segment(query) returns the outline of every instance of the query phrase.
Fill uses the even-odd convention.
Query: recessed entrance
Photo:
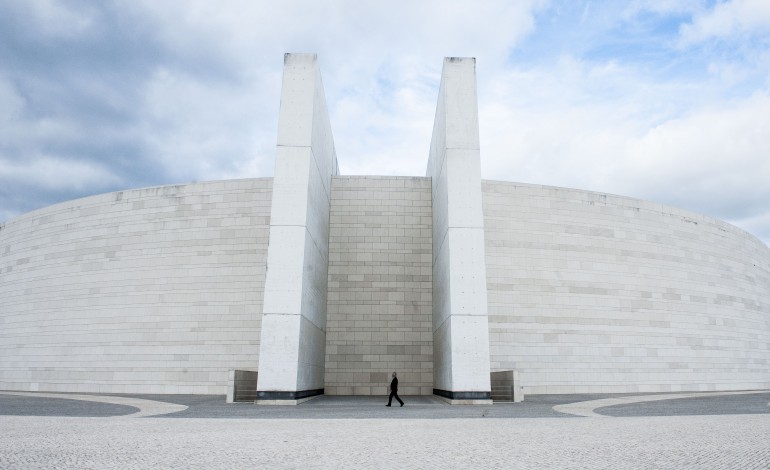
[[[431,182],[430,178],[345,176],[333,178],[330,222],[325,375],[324,393],[328,395],[386,395],[391,371],[397,371],[400,383],[399,393],[405,395],[431,395],[433,387],[432,278],[432,239]]]

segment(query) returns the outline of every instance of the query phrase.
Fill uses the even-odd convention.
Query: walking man
[[[388,403],[386,406],[390,407],[393,398],[395,397],[402,407],[404,403],[400,398],[397,393],[398,387],[398,381],[395,370],[392,374],[392,380],[390,386],[390,391]]]

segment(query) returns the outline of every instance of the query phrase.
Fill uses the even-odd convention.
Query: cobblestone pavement
[[[0,469],[69,468],[73,469],[138,468],[200,469],[235,468],[439,468],[688,469],[745,469],[770,468],[770,415],[723,415],[715,416],[616,418],[397,420],[261,420],[140,418],[136,419],[37,417],[5,416],[0,421]]]
[[[405,408],[385,408],[378,399],[327,397],[295,407],[264,407],[246,404],[222,405],[223,397],[165,396],[163,400],[190,407],[167,415],[147,416],[137,412],[147,407],[171,411],[175,408],[146,402],[150,395],[116,404],[92,403],[98,414],[83,414],[88,402],[53,398],[4,395],[0,391],[0,469],[33,469],[178,468],[191,469],[244,468],[407,468],[622,469],[770,469],[770,393],[713,397],[706,396],[641,403],[626,401],[620,405],[594,409],[605,416],[619,415],[607,418],[579,417],[557,413],[551,408],[563,404],[610,398],[606,396],[560,396],[528,397],[524,403],[476,407],[448,406],[427,397],[410,397]],[[24,408],[39,408],[39,416],[23,415]],[[676,415],[675,409],[685,409],[690,415]],[[656,417],[662,410],[670,415]]]

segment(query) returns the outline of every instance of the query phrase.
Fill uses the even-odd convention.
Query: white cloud
[[[272,173],[272,154],[274,150],[276,125],[269,126],[269,131],[258,129],[257,117],[261,114],[253,109],[260,105],[260,93],[266,93],[271,97],[279,95],[280,76],[270,76],[263,82],[255,82],[246,87],[243,83],[228,81],[203,82],[180,71],[159,67],[145,86],[143,103],[137,103],[141,110],[141,131],[149,145],[149,150],[172,178],[183,181],[202,179],[221,179],[245,176],[237,173],[244,170],[257,171],[256,177]],[[273,134],[269,142],[254,141],[254,134],[261,136]],[[252,164],[259,151],[270,152]],[[260,123],[267,128],[268,123],[264,118]]]
[[[767,152],[770,147],[770,134],[766,131],[770,126],[770,95],[758,93],[748,99],[728,105],[697,110],[685,117],[669,121],[654,128],[629,148],[626,172],[638,175],[637,183],[631,186],[637,191],[649,194],[657,192],[672,201],[688,207],[710,208],[718,213],[711,215],[741,217],[759,209],[768,210],[767,203],[770,199],[770,162]]]
[[[450,5],[438,0],[419,2],[400,0],[389,2],[364,2],[349,0],[332,2],[290,1],[268,3],[243,0],[228,1],[225,9],[222,4],[205,1],[179,1],[172,2],[144,1],[141,7],[159,21],[162,36],[177,50],[186,50],[203,46],[221,53],[246,54],[241,60],[252,60],[261,51],[276,47],[285,52],[323,52],[326,57],[336,57],[335,66],[351,59],[378,62],[389,56],[434,54],[445,50],[445,55],[505,52],[513,43],[533,30],[532,10],[543,6],[546,2],[539,0],[511,2],[500,0],[481,2],[454,2]],[[192,35],[204,40],[191,42]]]
[[[714,60],[706,67],[710,75],[698,81],[659,79],[653,71],[622,63],[623,57],[593,63],[567,55],[536,67],[524,64],[512,70],[506,63],[510,50],[535,29],[534,13],[547,6],[547,2],[476,2],[445,8],[438,2],[371,4],[349,1],[326,4],[289,1],[271,5],[243,2],[224,8],[204,2],[167,3],[149,2],[143,5],[159,23],[162,40],[183,54],[220,54],[245,80],[230,90],[177,73],[175,86],[161,86],[157,76],[149,88],[148,102],[154,102],[152,117],[169,126],[168,134],[159,134],[155,146],[171,167],[184,165],[190,175],[265,176],[271,174],[278,90],[274,85],[270,93],[249,93],[249,86],[266,87],[270,80],[280,83],[280,56],[287,51],[318,52],[341,169],[346,174],[424,174],[442,57],[448,55],[478,56],[483,177],[568,186],[630,195],[690,207],[723,216],[743,198],[756,200],[728,177],[730,164],[743,170],[756,164],[765,140],[749,133],[746,123],[761,116],[764,100],[750,106],[761,94],[736,104],[723,101],[725,91],[745,81],[755,71],[745,64]],[[697,26],[720,8],[708,10],[703,0],[667,2],[650,0],[635,2],[621,12],[628,21],[635,13],[651,11],[661,15],[693,15]],[[225,172],[214,151],[226,154],[249,153],[249,148],[216,140],[200,140],[207,128],[233,127],[229,139],[252,139],[250,150],[269,160],[268,165],[241,158]],[[226,100],[234,100],[273,110],[256,118]],[[732,193],[719,204],[704,204],[723,190]],[[719,125],[719,118],[728,115],[733,124]],[[592,9],[591,14],[604,18],[609,12]],[[238,122],[253,121],[254,129],[238,126]],[[698,129],[708,129],[709,137],[700,136]],[[214,104],[217,116],[206,115]],[[755,168],[757,179],[764,173]]]
[[[586,189],[638,197],[703,212],[716,217],[734,220],[757,216],[767,210],[770,197],[770,160],[766,154],[770,144],[770,95],[759,90],[749,97],[732,101],[714,100],[704,102],[698,97],[712,95],[702,91],[712,86],[670,82],[655,83],[636,73],[636,69],[613,64],[594,66],[565,57],[554,67],[516,70],[494,82],[481,104],[482,177]]]
[[[706,7],[707,0],[636,0],[631,2],[627,6],[625,15],[627,18],[636,14],[647,11],[662,14],[693,14],[701,12]]]
[[[71,58],[51,44],[26,43],[6,62],[0,85],[0,134],[15,154],[5,153],[0,178],[24,178],[44,188],[64,184],[31,177],[32,170],[48,175],[80,168],[83,178],[72,175],[74,185],[95,184],[83,191],[99,192],[101,179],[122,187],[213,179],[270,176],[273,171],[283,52],[318,52],[341,170],[346,174],[424,174],[443,56],[477,56],[483,177],[608,191],[668,203],[761,227],[767,221],[762,179],[770,179],[763,153],[770,143],[760,130],[769,126],[770,52],[766,38],[770,17],[765,1],[739,0],[714,4],[705,0],[633,0],[621,4],[593,3],[587,9],[564,0],[445,2],[283,1],[279,2],[176,0],[79,5],[43,1],[12,8],[34,21],[20,31],[36,30],[65,39]],[[735,54],[710,46],[727,40]],[[56,57],[56,67],[43,68],[45,57]],[[24,67],[28,60],[32,65],[16,76],[12,67]],[[123,146],[120,157],[107,155],[115,147]],[[677,29],[684,17],[693,21]]]
[[[734,0],[717,4],[713,8],[698,15],[694,18],[692,23],[683,25],[681,29],[681,46],[689,46],[712,38],[723,39],[744,35],[758,34],[766,37],[770,31],[770,3],[765,0]]]
[[[424,174],[442,58],[448,55],[479,55],[480,68],[489,73],[503,67],[512,46],[534,29],[533,11],[546,4],[541,0],[522,1],[456,2],[449,9],[444,2],[360,2],[350,0],[330,3],[293,1],[276,3],[229,1],[226,8],[210,2],[144,2],[138,8],[157,22],[159,38],[172,50],[185,57],[213,56],[235,71],[238,83],[229,89],[198,77],[173,71],[175,83],[164,85],[156,73],[147,89],[146,101],[152,109],[150,121],[160,120],[172,127],[167,134],[156,132],[155,146],[171,168],[186,161],[184,169],[173,174],[209,179],[231,173],[210,168],[211,161],[240,150],[243,158],[270,155],[268,175],[272,173],[282,57],[284,52],[318,52],[341,168],[346,173],[381,174]],[[230,127],[229,141],[200,140],[207,128]],[[265,165],[240,161],[232,166],[250,171],[261,169],[261,173],[235,176],[265,176]],[[252,143],[252,147],[237,147],[233,140]],[[240,121],[253,123],[248,133]],[[206,107],[216,105],[215,115]]]
[[[628,139],[638,139],[649,128],[680,112],[669,97],[678,92],[680,99],[686,99],[682,90],[669,84],[652,85],[635,69],[612,62],[592,64],[565,55],[553,64],[516,69],[500,75],[484,90],[480,90],[480,122],[482,143],[482,171],[484,176],[544,184],[562,185],[599,190],[605,186],[614,168],[623,164],[619,158]]]
[[[44,35],[49,35],[64,38],[69,38],[77,36],[94,24],[93,9],[81,4],[78,8],[69,8],[62,2],[54,0],[33,0],[28,2],[21,2],[16,6],[26,10],[26,14],[32,17],[38,31]]]
[[[59,191],[63,190],[74,191],[92,190],[107,187],[118,182],[119,178],[108,168],[86,161],[68,161],[51,155],[42,155],[38,156],[29,156],[23,160],[17,160],[11,161],[0,158],[0,179],[12,180],[17,184],[29,185],[45,191]]]
[[[0,76],[0,122],[3,122],[5,130],[0,129],[0,135],[8,131],[7,126],[13,125],[13,123],[19,116],[25,105],[25,100],[17,91],[13,85],[7,80]],[[8,138],[12,137],[9,134]]]

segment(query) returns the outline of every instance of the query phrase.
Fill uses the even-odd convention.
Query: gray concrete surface
[[[66,404],[76,400],[0,395],[0,469],[74,468],[83,469],[126,468],[394,468],[468,468],[727,469],[770,469],[770,391],[747,395],[715,396],[633,403],[595,410],[608,418],[575,417],[553,411],[553,406],[599,399],[607,396],[534,396],[519,404],[500,404],[487,407],[448,406],[427,397],[408,397],[404,408],[386,408],[381,398],[326,397],[295,407],[267,407],[248,404],[224,405],[224,397],[178,396],[141,396],[138,405],[154,398],[189,407],[181,412],[137,418],[133,408],[92,402],[94,414],[83,413],[87,403]],[[36,407],[38,417],[23,409]]]

